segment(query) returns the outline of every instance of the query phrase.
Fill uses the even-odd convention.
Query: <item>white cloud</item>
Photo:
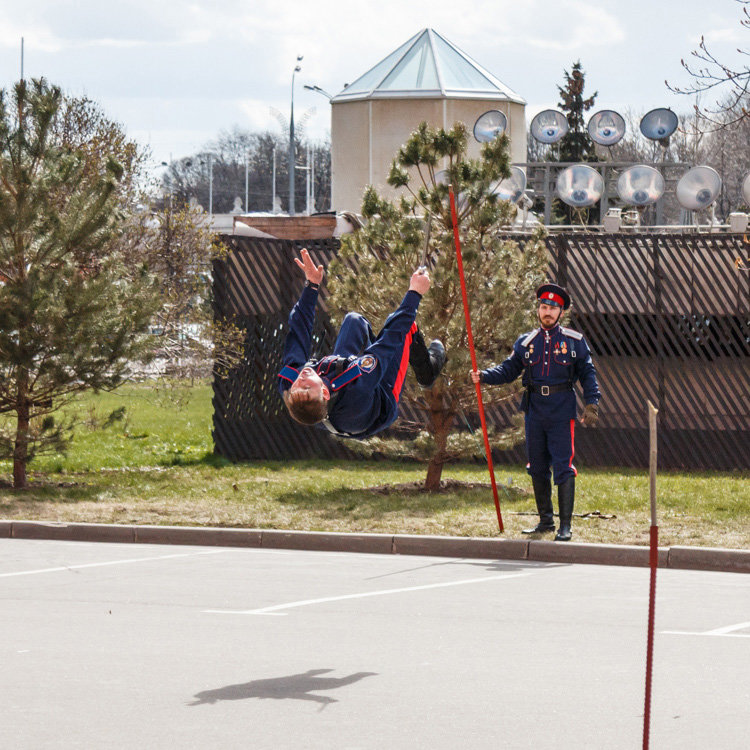
[[[583,60],[588,90],[601,90],[597,105],[624,102],[636,109],[663,106],[668,96],[662,80],[682,75],[678,60],[694,49],[702,31],[720,59],[730,59],[742,33],[735,2],[708,3],[704,0],[680,0],[680,12],[672,13],[668,35],[654,18],[654,0],[637,0],[607,5],[589,0],[470,0],[460,6],[453,0],[433,0],[425,5],[394,0],[212,0],[121,0],[113,5],[91,0],[62,3],[57,0],[5,0],[0,40],[0,85],[8,86],[17,74],[21,35],[25,38],[26,76],[45,75],[72,94],[86,93],[101,103],[107,113],[164,150],[174,138],[173,152],[199,147],[233,125],[258,130],[279,130],[270,106],[288,114],[292,74],[297,54],[305,55],[295,81],[295,115],[315,105],[317,112],[308,122],[309,137],[324,138],[330,131],[330,107],[323,97],[303,89],[304,84],[316,84],[334,95],[425,26],[435,29],[529,101],[528,119],[540,109],[557,106],[557,86],[574,61]]]
[[[63,42],[46,26],[40,25],[29,28],[23,25],[15,23],[11,20],[4,20],[0,26],[0,46],[14,50],[18,50],[20,55],[21,41],[23,37],[25,47],[36,49],[45,52],[53,53],[61,50],[64,46]]]
[[[747,45],[748,31],[738,24],[736,27],[727,27],[710,29],[703,35],[707,43],[718,42],[736,44],[743,44]],[[700,40],[700,36],[698,36],[695,41],[696,46]]]
[[[594,47],[599,47],[617,45],[625,40],[626,35],[621,22],[614,13],[593,3],[580,0],[564,0],[555,6],[539,8],[540,13],[528,35],[523,37],[523,41],[534,47],[557,51],[578,53]]]

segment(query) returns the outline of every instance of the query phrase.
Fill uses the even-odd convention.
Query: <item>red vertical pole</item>
[[[647,641],[646,676],[644,709],[643,740],[643,750],[649,750],[651,697],[653,662],[653,653],[655,610],[656,576],[658,565],[658,528],[656,514],[656,482],[657,460],[657,425],[656,418],[658,411],[649,400],[648,408],[650,443],[650,495],[651,515],[649,564],[650,562],[650,584]]]
[[[473,370],[477,370],[477,364],[472,332],[461,250],[453,188],[449,185],[450,204],[458,269],[462,295],[469,348]],[[489,471],[500,532],[504,531],[491,453],[481,391],[481,383],[475,383],[480,419],[483,432],[486,457]]]
[[[651,698],[653,659],[655,608],[656,574],[658,563],[658,526],[652,525],[650,529],[650,588],[648,622],[647,649],[645,694],[643,738],[643,750],[648,750],[649,746]]]

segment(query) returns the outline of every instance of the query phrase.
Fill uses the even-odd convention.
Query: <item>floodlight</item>
[[[490,142],[503,133],[507,127],[507,118],[505,114],[497,110],[490,110],[481,115],[476,121],[474,126],[473,133],[476,140],[483,143]]]
[[[704,209],[711,205],[717,198],[721,189],[722,182],[720,176],[713,168],[706,166],[696,166],[686,172],[677,183],[676,190],[677,199],[683,208],[694,211]]]
[[[640,126],[641,133],[647,138],[651,140],[662,140],[667,138],[673,134],[677,128],[678,124],[678,119],[676,114],[668,108],[657,108],[649,112],[641,119]]]
[[[654,168],[646,165],[634,165],[624,170],[619,176],[616,188],[618,196],[627,204],[637,206],[646,206],[654,203],[663,195],[665,188],[665,180],[661,173]]]
[[[569,127],[568,121],[563,113],[556,110],[544,110],[536,115],[532,120],[530,127],[530,131],[535,140],[545,144],[552,144],[558,141],[567,134]]]
[[[750,172],[745,177],[742,184],[742,195],[746,206],[750,207]]]
[[[526,188],[526,176],[522,169],[516,166],[511,166],[511,176],[496,182],[490,186],[490,192],[498,196],[499,199],[517,203],[522,197]]]
[[[591,206],[599,200],[603,194],[604,184],[602,176],[592,167],[582,164],[577,164],[568,167],[560,172],[557,178],[557,194],[564,203],[573,207],[580,208]]]
[[[612,110],[601,110],[593,115],[588,122],[587,129],[590,136],[596,143],[606,146],[611,146],[620,141],[625,134],[626,126],[624,118],[618,113]]]

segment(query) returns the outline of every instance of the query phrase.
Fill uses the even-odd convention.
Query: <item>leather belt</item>
[[[554,385],[542,385],[534,383],[529,386],[532,393],[547,396],[556,393],[572,390],[572,386],[570,383],[566,383]]]

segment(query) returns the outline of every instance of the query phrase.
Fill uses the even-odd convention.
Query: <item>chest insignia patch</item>
[[[358,366],[362,372],[368,373],[374,370],[377,365],[377,361],[375,357],[371,355],[365,355],[358,360]]]

